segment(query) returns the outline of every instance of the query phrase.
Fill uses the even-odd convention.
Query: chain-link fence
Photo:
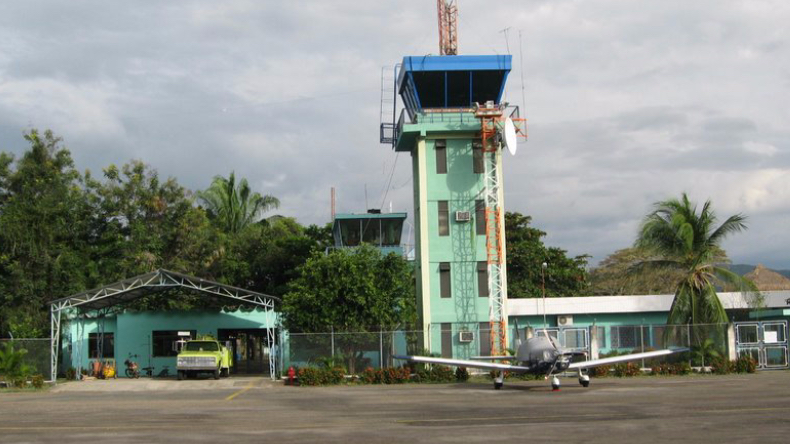
[[[416,331],[330,332],[324,333],[288,333],[284,341],[282,361],[282,368],[328,365],[340,365],[350,373],[358,372],[370,367],[377,368],[400,366],[402,362],[394,360],[393,356],[419,353],[422,348],[422,332]]]
[[[48,337],[43,339],[0,339],[0,348],[5,349],[9,343],[15,351],[26,350],[23,359],[23,363],[31,367],[31,374],[39,374],[44,376],[48,379],[50,375],[51,355],[51,343]]]

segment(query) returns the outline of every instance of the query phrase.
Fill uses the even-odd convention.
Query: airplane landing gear
[[[579,375],[579,382],[584,388],[588,387],[590,383],[590,379],[588,375]]]
[[[502,388],[504,384],[504,376],[502,372],[498,372],[494,380],[494,387],[497,391],[498,390]]]
[[[560,389],[560,383],[559,379],[555,376],[553,376],[551,384],[553,392],[554,391],[559,391]]]

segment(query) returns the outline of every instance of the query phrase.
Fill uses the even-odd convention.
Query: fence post
[[[380,326],[380,329],[380,355],[380,367],[378,368],[384,368],[383,361],[383,329],[382,331]]]
[[[590,341],[589,345],[590,351],[590,360],[598,359],[599,353],[599,347],[598,338],[597,327],[594,323],[590,328]]]
[[[331,348],[331,355],[334,359],[335,354],[334,335],[334,330],[332,325],[331,328],[330,332]]]
[[[640,332],[641,348],[641,352],[644,353],[645,352],[644,341],[644,324],[640,325]],[[645,368],[645,362],[644,357],[641,361],[641,368]]]
[[[737,360],[736,338],[735,331],[735,327],[733,323],[727,323],[726,335],[728,350],[728,359],[732,361]]]
[[[691,342],[692,344],[691,335],[691,331],[690,324],[687,324],[687,346],[691,351]],[[689,354],[689,366],[693,365],[692,364],[692,357],[691,359],[692,354],[690,352]]]

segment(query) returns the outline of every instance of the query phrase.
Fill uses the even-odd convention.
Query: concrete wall
[[[423,319],[422,328],[427,332],[425,336],[426,347],[435,353],[441,350],[441,323],[453,323],[453,354],[456,358],[479,354],[479,343],[462,343],[457,340],[457,332],[463,330],[477,330],[479,322],[487,322],[489,318],[489,298],[478,296],[477,261],[486,261],[486,236],[476,234],[475,221],[475,201],[484,199],[484,174],[474,173],[472,142],[478,138],[465,127],[463,132],[455,131],[452,123],[437,127],[437,122],[426,126],[425,137],[419,139],[412,153],[415,194],[416,248],[418,307]],[[440,298],[440,275],[439,266],[440,262],[449,262],[451,269],[451,298]],[[437,174],[435,142],[439,139],[446,139],[447,174]],[[439,236],[438,201],[448,201],[449,211],[449,236]],[[455,211],[469,211],[472,217],[469,222],[455,222]]]

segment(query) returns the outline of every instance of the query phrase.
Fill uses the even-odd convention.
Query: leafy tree
[[[288,291],[288,283],[299,276],[298,268],[306,262],[315,252],[325,252],[325,246],[315,237],[310,235],[317,229],[304,228],[292,218],[279,217],[275,219],[271,219],[265,224],[253,224],[233,236],[228,242],[227,254],[217,264],[213,272],[221,281],[271,295],[282,296]]]
[[[542,239],[547,233],[530,226],[531,217],[515,212],[506,212],[505,217],[507,260],[508,297],[517,298],[541,297],[544,276],[546,297],[575,296],[584,294],[587,288],[586,269],[588,255],[568,257],[564,249],[544,246]],[[542,276],[542,265],[544,261],[548,266]]]
[[[327,332],[331,330],[347,332],[365,332],[396,328],[400,325],[416,322],[416,314],[413,270],[406,260],[394,254],[383,256],[378,249],[368,246],[358,248],[333,250],[326,254],[316,252],[299,270],[299,276],[290,284],[288,293],[284,296],[282,311],[286,328],[293,332]],[[359,342],[354,340],[336,341],[348,357],[348,370],[353,373],[355,369],[355,358]]]
[[[752,283],[720,265],[724,259],[720,244],[726,236],[746,229],[745,216],[741,214],[732,215],[716,228],[717,218],[708,199],[698,213],[696,205],[689,201],[688,197],[684,192],[680,198],[657,202],[654,211],[644,217],[636,243],[637,247],[645,250],[656,259],[643,260],[637,268],[647,270],[669,270],[679,273],[680,278],[675,283],[675,296],[668,317],[667,324],[714,324],[727,322],[727,316],[716,291],[716,284],[731,284],[743,289],[756,290]]]
[[[262,195],[252,191],[246,179],[242,179],[236,184],[235,172],[231,172],[228,179],[217,175],[208,189],[197,194],[198,198],[206,207],[210,217],[227,233],[237,233],[247,226],[257,221],[260,214],[279,207],[279,201],[276,197],[269,195]]]
[[[41,134],[35,129],[23,137],[31,146],[15,164],[7,153],[0,156],[0,248],[0,307],[5,319],[0,319],[0,330],[4,333],[11,329],[10,320],[25,320],[24,325],[16,324],[15,333],[40,335],[49,328],[47,300],[82,290],[85,285],[85,266],[90,216],[90,208],[82,190],[82,178],[75,168],[69,151],[62,146],[61,140],[48,131]]]
[[[640,270],[636,272],[634,266],[652,258],[648,253],[640,249],[632,247],[618,250],[605,258],[599,265],[589,272],[590,292],[595,295],[642,295],[665,294],[674,292],[676,283],[680,278],[681,273],[677,270],[660,269]]]

